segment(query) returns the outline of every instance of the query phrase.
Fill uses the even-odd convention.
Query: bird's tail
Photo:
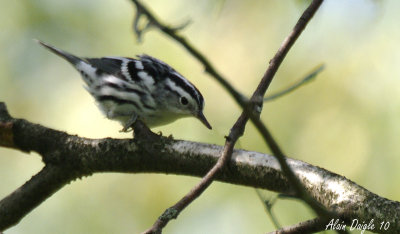
[[[75,66],[80,62],[83,61],[82,59],[69,53],[59,49],[55,48],[55,47],[45,43],[39,40],[35,39],[35,41],[52,52],[60,56],[68,61]]]

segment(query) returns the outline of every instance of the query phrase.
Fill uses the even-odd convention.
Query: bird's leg
[[[129,132],[128,130],[136,121],[138,117],[138,115],[137,114],[133,114],[124,125],[123,129],[119,131],[122,132]]]
[[[132,131],[133,129],[133,137],[136,139],[140,138],[141,139],[149,140],[151,142],[157,138],[157,139],[161,137],[150,130],[146,124],[139,119],[137,114],[133,114],[125,123],[123,129],[119,132],[130,132],[128,130],[130,127]]]

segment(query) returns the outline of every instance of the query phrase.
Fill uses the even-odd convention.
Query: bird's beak
[[[197,117],[208,129],[212,129],[212,128],[211,126],[202,112],[203,111],[199,111],[197,115]]]

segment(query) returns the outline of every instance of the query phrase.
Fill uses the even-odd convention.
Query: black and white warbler
[[[211,129],[211,126],[203,114],[204,100],[198,89],[184,77],[167,64],[157,59],[147,55],[140,55],[137,59],[122,57],[80,58],[42,42],[38,41],[41,45],[70,62],[81,74],[86,86],[87,91],[95,98],[101,111],[110,119],[119,121],[123,126],[122,131],[126,132],[137,119],[141,120],[149,127],[153,127],[167,124],[176,120],[179,118],[191,116],[198,118],[207,128]]]

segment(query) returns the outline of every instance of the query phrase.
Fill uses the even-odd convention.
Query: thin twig
[[[239,137],[243,135],[245,126],[249,119],[247,112],[249,110],[254,111],[259,115],[261,111],[263,97],[284,58],[307,24],[319,7],[323,0],[314,0],[300,18],[292,31],[282,44],[278,51],[270,62],[269,66],[247,105],[245,105],[243,97],[224,79],[220,76],[209,62],[182,37],[178,36],[175,31],[159,23],[152,14],[141,5],[138,0],[132,0],[138,9],[138,13],[145,14],[151,22],[161,30],[184,46],[188,51],[205,65],[207,71],[217,79],[232,95],[244,110],[241,115],[231,129],[229,136],[226,137],[226,141],[223,152],[217,163],[206,175],[197,186],[196,186],[185,196],[173,206],[167,209],[157,220],[152,227],[143,233],[160,233],[170,220],[176,218],[183,209],[199,196],[211,183],[219,171],[226,166],[230,159],[233,151],[234,146]],[[281,152],[275,141],[270,141],[276,143],[271,146],[276,148]]]
[[[216,163],[211,169],[192,190],[181,199],[174,205],[164,211],[162,215],[158,218],[151,228],[150,228],[142,233],[161,233],[161,231],[168,223],[171,219],[175,219],[183,209],[189,205],[193,201],[202,194],[214,180],[216,175],[227,163],[230,159],[227,155],[231,156],[234,148],[234,143],[227,140],[227,143],[224,148],[223,154]]]
[[[314,219],[308,220],[291,226],[285,227],[275,231],[268,233],[269,234],[298,234],[309,233],[313,233],[325,230],[326,224],[326,220],[322,220],[321,218],[316,218]]]
[[[331,217],[339,218],[339,216],[337,213],[329,210],[311,196],[302,183],[296,176],[286,161],[287,159],[279,147],[269,131],[259,118],[249,111],[248,114],[252,122],[263,137],[265,142],[269,147],[274,155],[278,160],[282,170],[285,175],[290,183],[295,189],[297,195],[311,207],[316,213],[320,217],[324,220],[326,220]],[[339,233],[347,233],[346,229],[342,231],[338,230],[335,230]]]
[[[282,170],[288,178],[292,185],[295,189],[297,194],[307,203],[311,206],[314,211],[320,216],[329,217],[333,215],[318,202],[312,198],[299,180],[287,164],[285,155],[269,131],[259,118],[259,115],[255,115],[252,111],[248,109],[247,114],[262,136],[272,152],[278,160],[282,168]],[[299,19],[292,32],[284,41],[276,56],[271,60],[270,67],[273,67],[275,63],[279,65],[282,61],[284,57],[277,56],[281,53],[285,55],[294,43],[307,24],[321,4],[322,4],[323,0],[314,0]],[[251,100],[259,100],[262,96],[259,93],[265,92],[278,67],[276,69],[271,71],[268,69],[264,77],[268,82],[261,82],[257,90],[260,90],[258,94],[256,91]]]
[[[304,77],[295,83],[284,89],[273,94],[271,94],[264,98],[263,102],[275,100],[297,89],[303,85],[308,83],[316,78],[317,75],[324,70],[324,65],[320,65],[319,67],[315,69]]]
[[[178,30],[182,30],[182,26],[175,27],[171,27],[163,23],[149,10],[138,0],[131,0],[135,5],[137,10],[137,14],[134,21],[134,30],[139,39],[143,31],[138,30],[138,26],[137,24],[141,15],[145,15],[149,21],[148,25],[152,26],[158,29],[176,41],[186,49],[189,53],[203,64],[205,71],[215,78],[242,107],[245,105],[247,98],[237,91],[226,78],[223,77],[209,61],[200,51],[190,44],[186,38],[182,36],[177,34]],[[186,26],[188,24],[182,24]],[[147,29],[150,27],[144,27]]]
[[[297,224],[290,226],[288,226],[272,232],[267,233],[270,234],[297,234],[310,233],[314,233],[324,231],[328,229],[331,230],[335,229],[334,230],[338,233],[344,234],[348,233],[348,232],[344,226],[342,230],[340,227],[332,228],[328,225],[329,220],[318,217],[318,218],[313,219],[301,222]]]
[[[278,219],[277,219],[272,211],[272,208],[276,201],[277,201],[277,197],[266,199],[262,196],[260,189],[255,189],[257,195],[263,204],[266,212],[267,213],[276,229],[281,229],[281,225],[279,224]]]
[[[287,177],[291,184],[295,189],[298,196],[311,206],[316,213],[321,216],[328,217],[332,215],[320,204],[309,195],[307,191],[288,165],[286,161],[286,157],[279,147],[269,131],[259,118],[253,114],[249,113],[252,122],[260,133],[276,158],[279,162],[281,166],[282,170]]]
[[[315,211],[318,215],[329,216],[328,211],[322,207],[319,203],[309,196],[307,192],[301,183],[287,164],[285,155],[269,131],[259,118],[259,115],[254,114],[251,109],[247,109],[241,114],[246,116],[246,118],[250,117],[253,123],[259,131],[272,152],[277,158],[281,166],[283,171],[295,189],[298,195],[302,197]],[[262,99],[266,90],[271,82],[279,66],[287,53],[306,26],[309,21],[313,16],[324,0],[314,0],[304,12],[298,21],[293,30],[284,41],[277,53],[270,62],[270,65],[258,87],[251,99],[256,102]]]

